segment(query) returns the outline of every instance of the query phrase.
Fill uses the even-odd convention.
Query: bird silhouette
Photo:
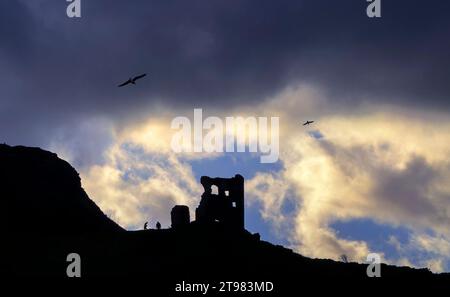
[[[309,125],[315,122],[313,121],[305,121],[307,122],[303,123],[303,126]]]
[[[143,74],[141,75],[140,75],[130,78],[126,81],[123,83],[119,85],[118,86],[118,87],[122,87],[125,86],[129,84],[134,84],[132,85],[136,84],[136,81],[146,76],[148,74]]]

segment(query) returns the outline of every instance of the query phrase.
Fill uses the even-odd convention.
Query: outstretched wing
[[[129,80],[119,85],[118,86],[118,87],[122,87],[131,83],[131,80]]]
[[[132,79],[135,81],[142,78],[146,76],[148,74],[144,74],[137,76]]]

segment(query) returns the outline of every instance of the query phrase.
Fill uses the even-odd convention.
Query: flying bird
[[[307,122],[303,123],[303,126],[309,125],[315,122],[313,121],[305,121]]]
[[[146,74],[141,74],[143,75],[139,75],[132,78],[130,78],[125,82],[119,85],[118,87],[122,87],[125,86],[129,84],[134,84],[132,85],[136,84],[136,81],[146,76]]]

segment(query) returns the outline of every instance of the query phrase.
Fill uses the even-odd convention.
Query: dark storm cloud
[[[30,141],[35,129],[55,127],[67,121],[76,121],[80,115],[100,114],[113,117],[127,117],[155,103],[178,107],[236,106],[262,100],[289,85],[301,82],[313,83],[326,90],[336,103],[352,106],[364,98],[375,98],[409,106],[421,105],[430,108],[449,108],[450,46],[450,3],[446,1],[382,1],[382,19],[368,19],[365,13],[367,2],[363,0],[329,1],[274,1],[270,0],[248,1],[214,1],[82,0],[82,19],[70,19],[65,16],[66,1],[60,0],[20,1],[10,0],[0,2],[0,44],[1,132],[7,141]],[[147,71],[150,75],[133,87],[119,89],[115,86],[129,76]]]

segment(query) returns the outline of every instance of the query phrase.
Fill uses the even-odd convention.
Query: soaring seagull
[[[139,75],[132,78],[130,78],[125,82],[119,85],[118,87],[122,87],[127,85],[130,84],[134,84],[132,85],[136,84],[136,82],[137,80],[142,78],[146,76],[146,74],[141,74],[143,75]]]
[[[309,125],[315,122],[313,121],[305,121],[307,122],[303,123],[303,126]]]

